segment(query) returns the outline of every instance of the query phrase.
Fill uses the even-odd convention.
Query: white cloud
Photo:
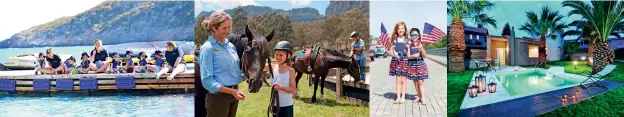
[[[72,16],[76,15],[93,7],[103,2],[104,0],[46,0],[33,1],[29,0],[9,0],[7,1],[0,1],[0,16],[3,18],[0,18],[0,40],[6,39],[17,33],[37,25],[43,24],[64,16]]]
[[[306,6],[310,4],[311,2],[311,0],[290,0],[290,3],[294,6]]]

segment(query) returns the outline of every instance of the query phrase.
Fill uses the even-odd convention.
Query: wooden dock
[[[57,88],[57,81],[64,80],[66,82],[65,88],[60,90],[71,90],[75,91],[82,90],[113,90],[128,89],[126,90],[139,89],[194,89],[194,73],[183,73],[179,74],[172,80],[167,80],[166,77],[170,74],[165,74],[160,77],[160,79],[156,79],[156,73],[130,73],[126,74],[76,74],[46,75],[30,75],[8,76],[0,76],[0,90],[4,92],[7,91],[28,92],[33,91],[59,91]],[[80,89],[83,88],[88,84],[83,83],[88,80],[95,82],[90,84],[89,85],[93,88],[85,89]],[[10,90],[11,86],[14,86],[13,90]],[[73,88],[69,87],[70,84]]]

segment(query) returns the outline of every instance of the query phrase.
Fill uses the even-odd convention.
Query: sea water
[[[193,94],[157,94],[144,92],[142,93],[119,93],[100,95],[86,95],[79,93],[72,93],[58,94],[51,96],[44,94],[39,94],[35,96],[26,96],[19,94],[0,94],[0,117],[7,117],[11,116],[20,117],[70,117],[116,117],[123,116],[168,117],[174,116],[177,117],[190,117],[194,116],[194,99]]]

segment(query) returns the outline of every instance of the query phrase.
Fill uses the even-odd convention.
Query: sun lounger
[[[592,74],[592,73],[588,71],[584,71],[583,73],[587,74],[587,79],[580,84],[580,86],[584,88],[588,88],[594,86],[596,86],[605,88],[607,87],[600,83],[599,82],[601,81],[606,77],[612,72],[615,70],[616,66],[611,64],[609,65],[608,65],[603,69],[595,74]],[[586,82],[589,82],[588,86],[586,87],[582,84]]]

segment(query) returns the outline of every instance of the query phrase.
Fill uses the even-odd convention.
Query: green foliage
[[[203,14],[200,14],[196,19],[194,38],[195,36],[195,54],[197,55],[199,54],[199,50],[202,44],[204,44],[207,40],[210,35],[209,31],[208,30],[202,23],[206,18]]]
[[[485,14],[485,11],[491,9],[489,8],[494,7],[494,4],[488,1],[482,0],[478,0],[480,1],[447,1],[447,14],[454,19],[468,19],[468,18],[472,19],[475,24],[477,24],[477,27],[482,28],[483,28],[487,25],[491,25],[495,28],[497,28],[496,20],[491,16],[487,16],[487,14]]]
[[[559,14],[559,12],[555,10],[551,10],[548,6],[544,6],[541,10],[541,14],[539,15],[538,16],[537,12],[531,11],[527,11],[525,16],[529,19],[521,26],[520,30],[526,31],[527,32],[532,35],[536,35],[540,37],[548,37],[554,40],[558,36],[553,33],[559,32],[563,32],[563,29],[567,27],[568,26],[564,24],[563,16]]]
[[[564,47],[565,52],[569,52],[567,53],[571,54],[575,52],[579,49],[579,44],[577,43],[566,43],[565,42]]]
[[[563,7],[571,7],[572,9],[569,14],[570,16],[575,15],[580,15],[583,20],[576,21],[577,27],[588,27],[582,29],[590,30],[586,32],[592,32],[587,36],[596,37],[598,38],[589,38],[593,40],[595,39],[599,41],[606,41],[610,35],[615,35],[619,37],[619,34],[612,33],[617,30],[622,30],[624,27],[622,12],[624,12],[624,1],[594,1],[590,2],[580,1],[564,1],[562,3]]]
[[[272,32],[270,31],[274,31],[274,36],[269,44],[268,48],[269,47],[273,47],[277,42],[282,41],[288,41],[293,42],[294,38],[293,33],[294,32],[290,21],[290,17],[288,15],[280,14],[279,14],[275,12],[270,12],[272,13],[266,13],[261,15],[253,16],[249,22],[248,23],[250,29],[254,34],[266,36]],[[271,54],[272,52],[274,50],[271,50]],[[294,45],[292,46],[296,46],[298,45]]]
[[[241,7],[237,7],[234,12],[232,16],[233,26],[233,33],[242,34],[244,33],[245,27],[246,26],[248,21],[247,14]]]

